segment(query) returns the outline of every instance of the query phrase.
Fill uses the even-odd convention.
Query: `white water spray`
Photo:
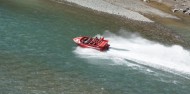
[[[109,40],[109,44],[111,45],[109,50],[105,52],[102,52],[91,49],[85,49],[78,47],[74,50],[74,54],[75,53],[81,57],[84,58],[90,58],[105,59],[109,59],[113,61],[117,64],[126,63],[128,62],[128,60],[136,62],[136,64],[143,65],[166,71],[173,72],[173,73],[178,72],[188,74],[190,74],[190,52],[184,49],[183,48],[183,47],[176,45],[169,47],[163,45],[158,43],[147,40],[143,38],[136,34],[128,34],[127,32],[121,31],[120,31],[118,35],[110,33],[111,32],[105,32],[104,37]]]

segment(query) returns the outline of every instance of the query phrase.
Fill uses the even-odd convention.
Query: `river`
[[[44,0],[1,0],[0,3],[0,94],[143,94],[189,94],[190,81],[190,54],[188,50],[179,45],[166,46],[160,43],[145,38],[131,29],[131,26],[123,25],[108,17],[98,15],[65,5],[55,3]],[[110,41],[111,48],[105,52],[101,52],[91,49],[84,49],[79,47],[71,40],[76,37],[81,35],[96,36],[103,36]]]

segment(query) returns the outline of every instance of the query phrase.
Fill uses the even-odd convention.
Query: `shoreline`
[[[133,11],[130,10],[123,7],[118,6],[113,4],[114,3],[107,2],[103,0],[95,0],[97,1],[91,0],[81,0],[83,1],[79,0],[52,0],[50,1],[55,1],[60,3],[69,2],[67,3],[75,4],[82,7],[90,9],[94,11],[96,11],[110,14],[122,17],[128,19],[139,21],[150,22],[155,22],[137,12]]]
[[[190,16],[189,12],[190,14],[190,0],[150,0],[152,1],[156,1],[156,2],[164,4],[171,8],[171,11],[176,12],[176,11],[180,11],[184,13],[185,14],[189,14]]]
[[[119,23],[125,24],[125,25],[134,30],[131,30],[139,33],[143,35],[142,36],[147,38],[148,39],[153,40],[158,42],[163,43],[166,45],[173,45],[175,44],[184,46],[182,47],[186,47],[190,48],[190,46],[188,42],[180,35],[172,31],[173,30],[164,26],[155,20],[155,18],[159,19],[163,19],[176,20],[182,19],[174,15],[170,14],[170,12],[166,12],[161,10],[158,9],[160,8],[152,7],[151,6],[151,5],[142,1],[136,1],[140,4],[141,4],[143,5],[135,10],[135,12],[136,12],[144,16],[144,17],[148,17],[148,19],[153,17],[153,21],[155,21],[157,22],[149,22],[140,20],[136,20],[121,16],[112,14],[106,12],[98,11],[94,9],[82,6],[78,4],[72,2],[68,2],[68,0],[49,0],[54,2],[56,2],[55,1],[62,4],[69,5],[69,6],[81,9],[85,11],[89,11],[89,13],[94,13],[100,16],[106,16],[106,15],[110,16],[111,19],[117,19]],[[153,9],[159,10],[154,12],[157,12],[155,13],[150,12],[155,10]],[[104,1],[115,1],[113,0],[102,0]],[[72,1],[81,1],[79,0],[69,0]],[[140,9],[143,10],[143,8],[145,8],[145,10],[143,11],[140,11]],[[81,2],[83,3],[89,1],[89,0]],[[128,4],[129,5],[132,3],[137,2],[135,1]],[[159,14],[165,14],[163,15],[157,15]],[[150,7],[154,10],[149,9]],[[126,0],[129,1],[133,1],[131,0]],[[121,0],[117,0],[117,2],[119,1]],[[102,1],[101,0],[97,0],[100,1]],[[92,5],[88,3],[90,5],[88,6]],[[97,4],[96,2],[95,6]],[[129,10],[132,11],[132,9]],[[133,8],[135,7],[134,5]],[[98,3],[100,3],[99,1]],[[130,5],[129,7],[131,7]],[[141,7],[143,6],[145,7]],[[107,9],[109,9],[108,7]],[[149,7],[146,7],[147,6]]]
[[[159,16],[163,18],[179,19],[181,18],[175,17],[177,16],[165,12],[155,8],[142,1],[124,0],[126,1],[120,0],[99,0],[93,1],[95,0],[62,0],[50,0],[60,3],[70,3],[72,5],[76,5],[85,8],[95,11],[101,12],[105,13],[122,17],[128,19],[139,21],[150,22],[154,22],[154,21],[144,15],[155,15]]]

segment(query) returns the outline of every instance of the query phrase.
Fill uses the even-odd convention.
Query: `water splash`
[[[147,40],[141,37],[137,34],[131,34],[125,31],[119,31],[118,34],[114,34],[107,31],[102,35],[107,39],[108,39],[111,46],[109,50],[105,52],[102,52],[91,49],[85,49],[78,47],[73,51],[78,55],[83,58],[88,58],[107,59],[111,60],[117,64],[121,64],[130,63],[127,61],[133,61],[135,66],[142,65],[147,66],[166,71],[174,73],[178,72],[181,73],[186,74],[190,74],[190,52],[182,47],[178,45],[174,45],[169,47],[152,41]],[[99,36],[101,35],[96,35]]]

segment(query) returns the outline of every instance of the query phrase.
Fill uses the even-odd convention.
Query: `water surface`
[[[137,34],[131,33],[127,26],[124,27],[113,20],[98,15],[94,15],[88,12],[67,6],[43,0],[1,0],[0,3],[0,94],[47,94],[47,93],[54,94],[133,94],[146,93],[144,94],[163,93],[168,93],[187,94],[190,92],[189,71],[190,66],[188,61],[190,56],[188,51],[180,46],[175,46],[167,47],[161,44],[144,39]],[[81,35],[87,35],[92,36],[99,35],[103,35],[110,40],[111,46],[112,48],[108,51],[104,53],[89,49],[83,49],[76,46],[71,39]],[[166,53],[159,53],[163,51]]]

